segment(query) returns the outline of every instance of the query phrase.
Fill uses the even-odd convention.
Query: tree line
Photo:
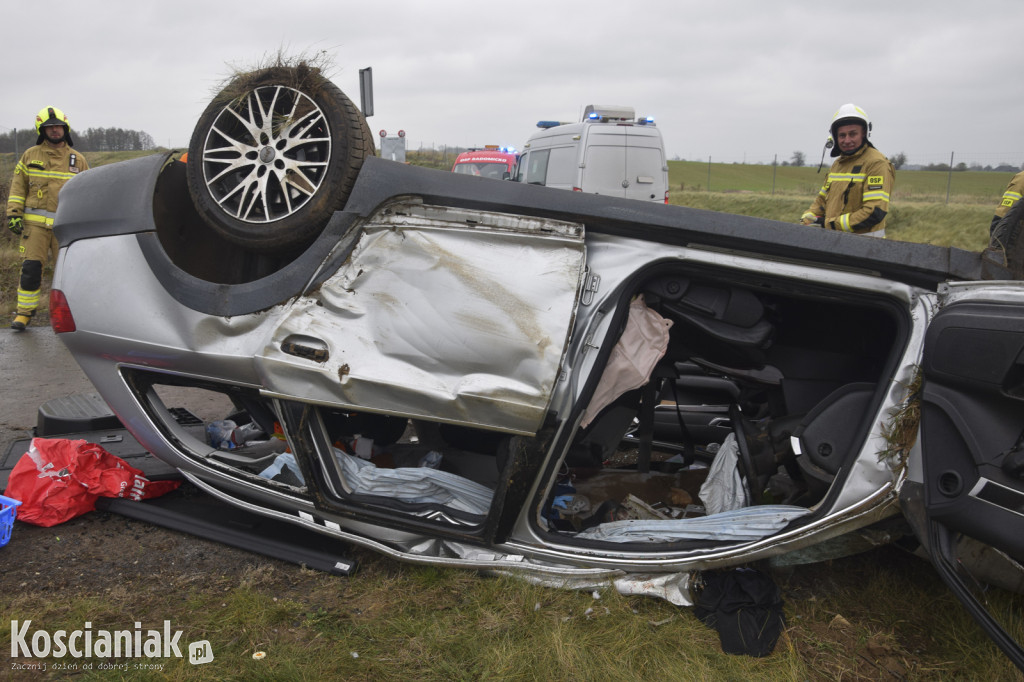
[[[135,151],[151,150],[157,148],[153,139],[147,132],[120,128],[88,128],[84,130],[71,130],[75,149],[85,152],[94,151],[98,152]],[[0,152],[15,152],[18,156],[29,147],[34,145],[37,138],[35,131],[31,129],[22,129],[18,130],[10,130],[0,135]]]
[[[952,167],[953,172],[978,171],[1017,172],[1023,168],[1005,162],[995,166],[989,165],[983,166],[977,163],[968,164],[964,162],[960,162]],[[781,165],[804,166],[806,161],[804,153],[800,151],[794,151],[790,159],[781,163]],[[900,152],[888,158],[895,168],[899,169],[907,164],[907,157],[905,153]],[[951,171],[950,165],[945,163],[934,163],[920,166],[920,170],[935,171]]]

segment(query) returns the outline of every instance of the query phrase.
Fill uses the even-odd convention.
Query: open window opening
[[[498,432],[421,420],[410,420],[390,415],[360,413],[318,407],[314,424],[318,466],[322,474],[329,504],[337,508],[356,506],[389,514],[399,513],[406,516],[458,526],[476,526],[482,524],[488,514],[508,452],[509,435]]]
[[[245,480],[304,497],[308,496],[309,491],[299,472],[299,465],[285,466],[293,451],[292,445],[285,433],[284,403],[261,398],[255,390],[184,378],[138,371],[128,371],[126,376],[165,435],[177,445],[177,450],[188,458],[220,472],[227,472]],[[184,414],[190,418],[185,422],[179,415]]]
[[[804,291],[778,282],[732,279],[689,273],[672,273],[653,277],[631,292],[631,312],[609,361],[565,457],[559,476],[541,510],[549,529],[578,538],[620,542],[736,541],[762,538],[811,513],[846,472],[862,446],[884,391],[883,382],[905,346],[906,330],[895,305],[876,298],[823,290]],[[618,372],[624,375],[619,391],[606,390]],[[662,333],[642,331],[652,320],[662,327]],[[625,370],[615,367],[617,355],[627,360]],[[653,356],[645,361],[641,356],[653,347]]]
[[[360,508],[363,512],[420,519],[462,528],[482,525],[487,516],[509,456],[510,434],[470,427],[265,398],[253,390],[133,370],[127,374],[165,434],[177,444],[180,452],[193,462],[259,486],[316,501],[335,510]],[[190,416],[184,425],[178,413]]]

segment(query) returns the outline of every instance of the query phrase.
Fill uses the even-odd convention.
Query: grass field
[[[183,659],[157,659],[165,666],[159,675],[130,669],[117,675],[117,679],[163,679],[424,681],[537,680],[592,681],[762,680],[768,682],[843,680],[1013,680],[1021,677],[985,638],[932,573],[898,565],[907,560],[876,552],[870,561],[842,560],[833,565],[802,568],[798,577],[776,576],[785,596],[787,627],[772,654],[761,659],[722,653],[716,632],[699,621],[692,612],[658,600],[592,591],[571,592],[535,586],[509,578],[488,578],[466,571],[404,565],[369,555],[356,576],[340,578],[274,562],[255,562],[242,572],[174,571],[137,577],[130,571],[103,593],[59,595],[40,581],[31,582],[0,607],[0,644],[10,639],[10,621],[33,615],[33,629],[73,631],[88,620],[94,629],[125,627],[126,613],[150,625],[165,619],[188,629],[187,640],[207,639],[217,658],[208,666],[191,666]],[[112,679],[114,675],[98,670],[78,673],[78,679]],[[9,679],[55,679],[32,671]],[[109,525],[119,529],[123,521],[111,518]]]
[[[946,173],[931,171],[897,171],[895,191],[886,232],[888,239],[955,247],[976,251],[984,249],[988,242],[989,225],[999,199],[1013,174],[978,171]],[[748,166],[733,164],[711,164],[711,192],[707,191],[709,165],[693,162],[669,162],[670,202],[709,210],[760,217],[794,223],[809,205],[823,182],[827,168],[818,173],[816,167]],[[950,187],[949,202],[945,201],[947,182]]]
[[[671,188],[691,191],[734,192],[748,192],[766,194],[798,195],[806,198],[808,204],[823,183],[829,167],[828,162],[818,173],[817,166],[807,167],[703,163],[699,162],[669,161],[669,180]],[[948,190],[950,203],[979,204],[994,209],[1002,193],[1013,174],[987,171],[944,172],[899,170],[896,175],[893,203],[897,205],[904,201],[935,203],[946,203]]]

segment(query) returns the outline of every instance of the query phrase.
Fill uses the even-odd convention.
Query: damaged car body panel
[[[80,175],[64,188],[57,229],[62,251],[52,286],[64,293],[77,328],[60,336],[113,410],[143,445],[204,491],[255,513],[278,518],[408,561],[523,575],[542,584],[582,587],[605,585],[689,605],[693,572],[768,559],[790,564],[842,554],[840,539],[926,504],[905,492],[925,481],[930,448],[942,449],[942,437],[920,443],[916,418],[896,419],[922,398],[929,405],[928,334],[958,304],[944,283],[982,280],[985,266],[976,254],[919,244],[888,242],[751,218],[478,179],[368,158],[345,205],[312,243],[295,252],[257,253],[231,247],[210,235],[187,201],[182,164],[153,157]],[[175,423],[169,388],[227,399],[225,415],[261,438],[224,443]],[[1020,392],[1012,387],[1019,358],[997,391],[1001,428],[987,435],[992,449],[1009,453],[1024,425]],[[1005,311],[1022,309],[1024,289],[1019,282],[973,284],[981,300],[996,289]],[[979,368],[969,365],[954,382],[969,399],[989,388],[968,384]],[[100,279],[94,272],[113,253],[119,266]],[[117,199],[123,194],[150,196],[150,203]],[[949,347],[962,350],[973,342],[955,338]],[[115,298],[137,318],[111,309]]]
[[[384,206],[362,229],[358,244],[342,267],[315,290],[292,301],[257,362],[262,382],[270,392],[351,408],[533,435],[542,423],[555,384],[574,315],[584,261],[583,226],[511,216],[493,216],[480,212],[404,204]],[[322,355],[294,350],[296,346],[323,350]]]

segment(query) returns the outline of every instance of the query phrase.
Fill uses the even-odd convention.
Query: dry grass
[[[267,55],[253,65],[230,65],[231,74],[215,87],[210,106],[221,106],[244,97],[253,89],[265,83],[283,84],[314,96],[320,91],[324,83],[330,80],[333,64],[332,58],[325,50],[309,54],[288,55],[282,49],[275,53]]]
[[[916,441],[920,422],[920,410],[922,379],[920,368],[918,367],[911,382],[905,386],[907,397],[901,405],[893,411],[888,420],[882,427],[882,434],[889,446],[879,454],[880,459],[887,461],[891,469],[897,473],[902,472],[906,465],[907,458],[911,449]]]
[[[244,567],[231,560],[219,570],[181,583],[172,569],[160,569],[156,575],[123,573],[108,589],[69,582],[57,598],[45,581],[24,585],[6,605],[0,605],[0,645],[7,646],[10,620],[32,617],[33,628],[73,630],[88,619],[95,629],[124,627],[126,621],[143,620],[147,627],[167,619],[186,632],[182,642],[209,639],[216,661],[206,666],[191,666],[181,659],[162,659],[164,679],[543,680],[843,680],[1021,679],[1019,674],[974,624],[923,561],[889,548],[855,557],[775,573],[785,601],[787,627],[772,654],[762,659],[723,654],[715,631],[702,624],[690,610],[653,599],[602,592],[551,590],[511,578],[485,578],[468,571],[409,566],[357,550],[361,571],[349,578],[338,578],[240,553]],[[146,679],[146,674],[129,671],[124,679]],[[255,651],[267,653],[261,661],[252,659]],[[217,550],[221,558],[236,552]]]

